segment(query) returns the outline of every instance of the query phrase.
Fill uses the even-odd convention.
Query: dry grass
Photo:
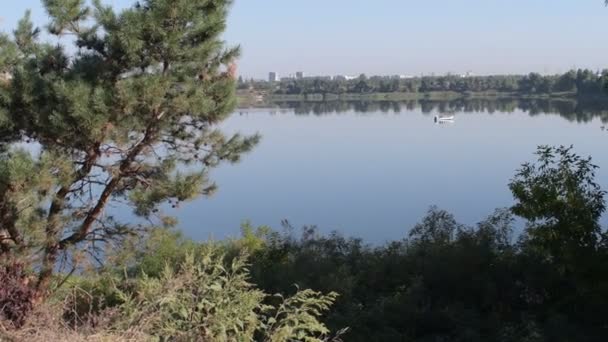
[[[80,326],[76,329],[68,326],[62,316],[64,312],[64,308],[60,305],[53,305],[47,304],[38,308],[29,318],[25,325],[19,329],[14,329],[10,324],[5,321],[0,321],[0,342],[28,342],[32,341],[43,342],[55,342],[59,341],[74,342],[114,342],[118,341],[131,342],[149,341],[150,337],[137,331],[113,332],[106,328],[106,322],[103,322],[95,327],[87,325]]]

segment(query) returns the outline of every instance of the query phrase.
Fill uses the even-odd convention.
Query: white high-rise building
[[[279,81],[279,77],[278,73],[274,72],[269,72],[269,76],[268,81],[271,82],[277,82]]]

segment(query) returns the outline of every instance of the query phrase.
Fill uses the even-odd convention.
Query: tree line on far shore
[[[538,73],[531,73],[527,75],[462,76],[458,75],[430,76],[403,78],[396,76],[373,76],[369,77],[363,74],[356,78],[348,80],[342,77],[336,77],[332,79],[325,77],[311,77],[299,79],[289,79],[276,82],[270,82],[239,79],[239,89],[248,89],[265,90],[278,95],[331,94],[411,93],[450,92],[464,93],[468,92],[525,94],[533,95],[558,93],[583,96],[596,96],[603,95],[608,74],[608,69],[600,72],[587,69],[570,70],[562,75],[542,75]]]

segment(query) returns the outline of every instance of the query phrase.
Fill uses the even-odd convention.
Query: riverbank
[[[428,99],[429,100],[450,100],[476,98],[499,99],[521,98],[530,99],[574,99],[579,98],[575,92],[566,92],[542,94],[525,94],[514,92],[455,92],[447,91],[443,92],[409,93],[405,92],[383,93],[353,94],[297,94],[293,95],[277,94],[272,94],[265,97],[265,99],[272,102],[293,101],[348,101],[357,100],[380,101],[395,101],[418,100]],[[608,96],[601,97],[608,100]]]
[[[521,100],[560,100],[594,102],[604,102],[608,103],[608,96],[604,95],[594,95],[582,96],[574,92],[566,92],[539,94],[528,94],[513,92],[439,92],[413,93],[400,92],[388,93],[348,94],[270,94],[260,91],[249,90],[247,91],[239,91],[237,95],[239,108],[267,107],[277,103],[286,102],[316,102],[339,101],[405,101],[428,100],[440,100],[447,101],[473,99],[502,100],[508,99]]]

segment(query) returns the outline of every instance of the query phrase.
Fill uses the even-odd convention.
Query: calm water
[[[432,204],[452,212],[461,223],[474,224],[498,208],[513,204],[507,184],[520,164],[534,159],[533,153],[539,144],[574,145],[576,153],[593,156],[595,163],[601,167],[597,177],[608,190],[608,132],[601,129],[608,115],[595,108],[585,109],[570,103],[516,103],[508,102],[375,104],[356,103],[346,104],[288,104],[287,108],[236,112],[222,125],[227,132],[260,133],[264,136],[261,144],[238,164],[224,166],[214,172],[211,177],[219,184],[219,191],[214,197],[185,204],[176,213],[187,236],[197,239],[220,238],[238,235],[241,222],[249,220],[256,225],[267,225],[280,230],[282,220],[288,220],[293,226],[316,225],[324,232],[335,230],[349,236],[357,236],[374,243],[403,238]],[[455,114],[455,123],[438,125],[433,122],[434,114],[451,109]]]

